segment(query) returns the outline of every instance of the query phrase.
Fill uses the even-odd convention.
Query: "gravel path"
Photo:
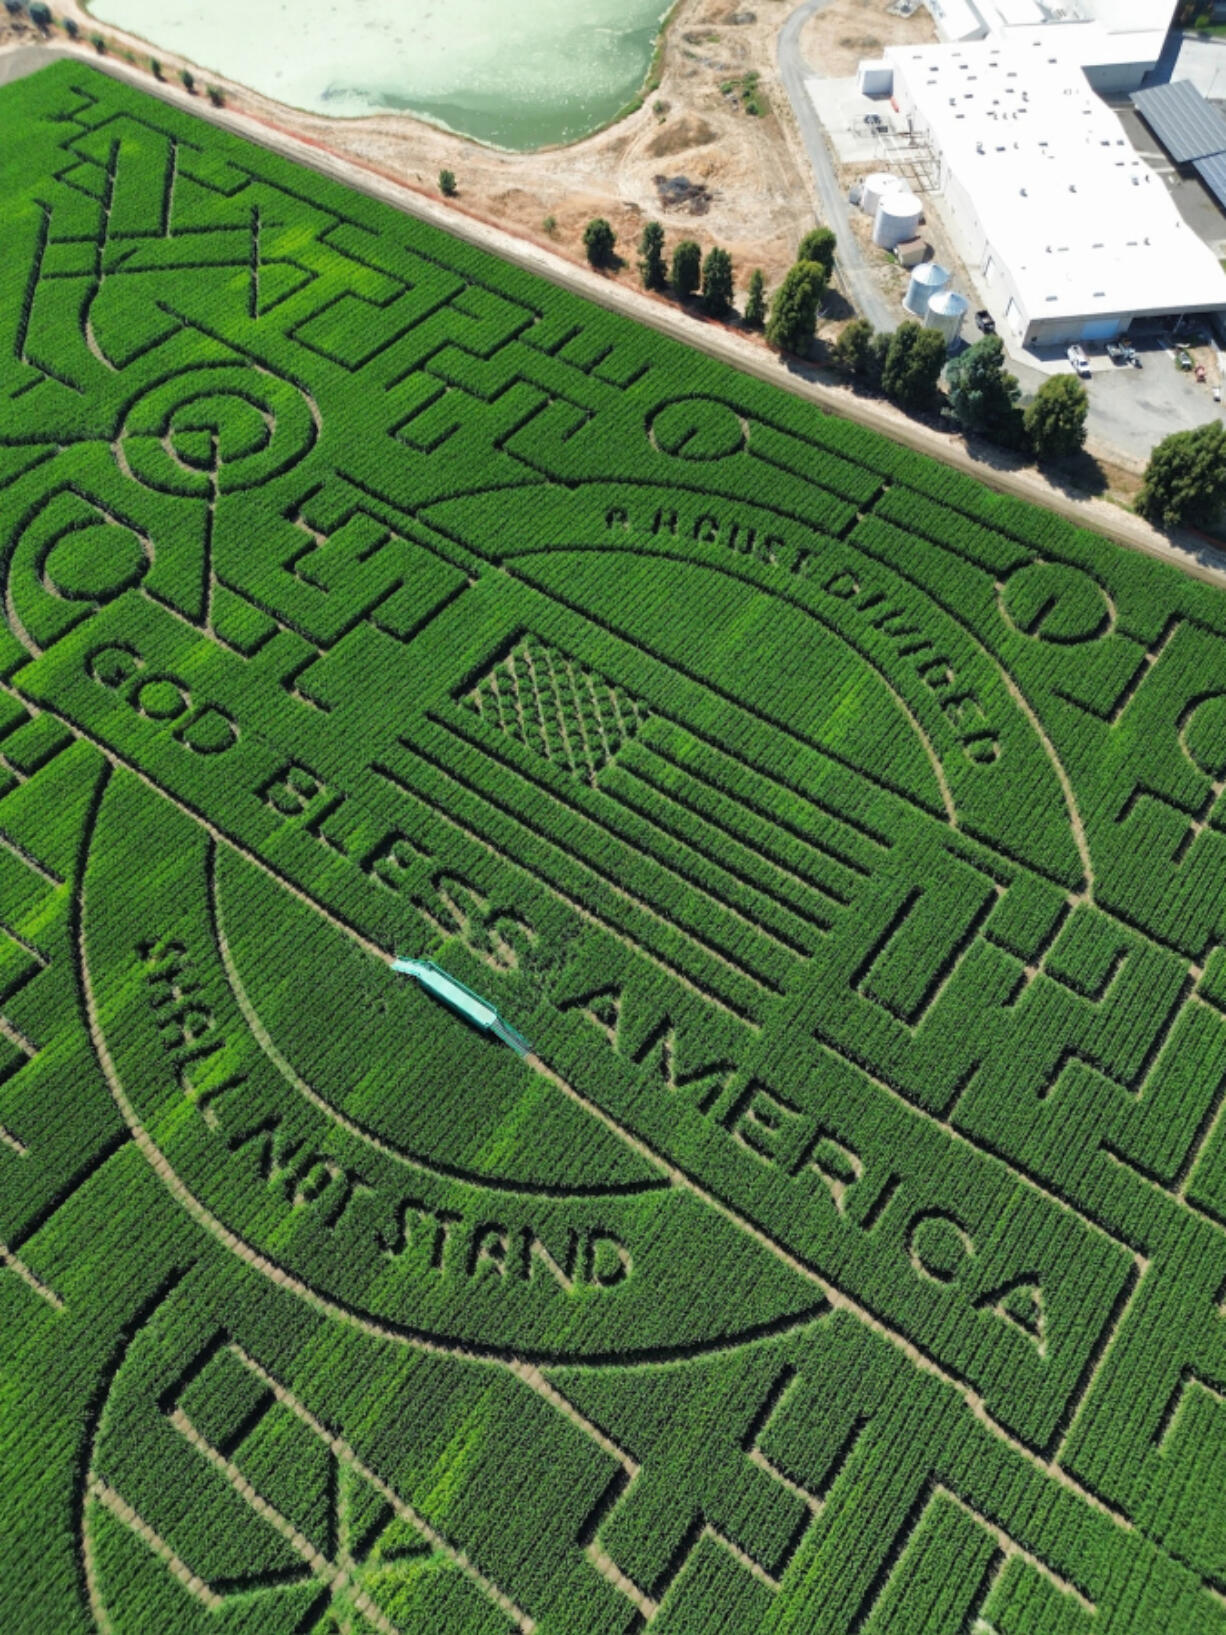
[[[838,265],[846,280],[850,297],[859,314],[867,317],[875,329],[890,331],[897,327],[898,317],[880,290],[852,228],[847,200],[839,183],[822,126],[805,82],[812,76],[800,50],[800,36],[805,23],[830,0],[805,0],[790,14],[779,33],[777,53],[779,69],[812,170],[817,194],[819,219],[834,229],[838,240]]]

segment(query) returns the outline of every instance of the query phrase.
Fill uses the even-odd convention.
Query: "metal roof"
[[[1132,104],[1176,164],[1184,164],[1226,152],[1226,119],[1214,105],[1207,101],[1190,80],[1180,80],[1132,93]]]
[[[507,1044],[522,1057],[529,1055],[532,1048],[522,1034],[503,1018],[495,1007],[433,961],[428,959],[396,958],[391,961],[393,970],[415,977],[421,986],[481,1030],[492,1034]]]
[[[1218,154],[1194,161],[1194,168],[1204,184],[1215,197],[1221,208],[1226,212],[1226,154]]]

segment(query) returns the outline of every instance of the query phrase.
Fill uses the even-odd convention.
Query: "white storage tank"
[[[889,249],[916,236],[923,212],[922,203],[917,196],[904,188],[889,191],[881,197],[874,217],[873,242],[878,246]]]
[[[869,97],[888,97],[892,95],[893,87],[893,67],[885,60],[862,60],[858,66],[858,89],[860,94]]]
[[[938,330],[945,337],[947,352],[952,350],[959,339],[963,322],[969,309],[969,300],[956,291],[946,288],[939,291],[930,298],[924,320],[924,327]]]
[[[877,172],[865,177],[861,191],[860,206],[864,213],[875,219],[881,199],[887,193],[904,189],[904,183],[891,173]]]
[[[903,307],[921,321],[926,314],[931,299],[949,284],[950,272],[935,262],[926,262],[915,267],[912,271],[908,288],[903,301]]]

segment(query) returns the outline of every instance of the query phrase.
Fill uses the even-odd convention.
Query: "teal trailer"
[[[414,977],[421,986],[474,1026],[497,1037],[524,1058],[528,1055],[531,1047],[522,1034],[502,1018],[495,1007],[431,960],[396,958],[391,963],[394,970]]]

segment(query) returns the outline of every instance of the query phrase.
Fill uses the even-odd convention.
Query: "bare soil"
[[[813,71],[825,77],[842,77],[854,74],[861,59],[877,58],[886,45],[924,44],[935,42],[938,37],[931,15],[922,5],[908,18],[890,15],[887,10],[888,0],[833,0],[830,4],[808,20],[800,33],[800,50]]]
[[[716,242],[731,250],[741,288],[754,267],[762,267],[769,286],[782,278],[802,233],[813,225],[812,189],[783,125],[791,116],[775,64],[775,39],[794,0],[756,0],[740,10],[725,0],[679,0],[662,41],[659,82],[636,111],[576,145],[524,154],[495,150],[401,113],[346,119],[327,118],[287,107],[92,18],[77,0],[63,0],[55,15],[76,22],[80,32],[78,49],[91,58],[90,35],[101,34],[110,54],[148,70],[152,54],[161,60],[163,79],[175,85],[184,66],[194,74],[198,101],[209,86],[220,89],[228,106],[267,126],[294,135],[429,194],[436,194],[439,170],[452,169],[460,186],[455,207],[571,257],[582,257],[582,229],[593,215],[610,220],[627,266],[620,276],[634,279],[634,243],[645,219],[659,218],[674,239],[693,236],[705,249]],[[711,201],[703,214],[662,207],[654,179],[681,175],[707,189]],[[756,70],[764,116],[749,114],[737,94],[720,87]],[[36,41],[39,31],[0,13],[0,44]],[[50,31],[50,43],[71,46],[61,24]]]
[[[752,22],[735,22],[722,0],[680,0],[663,46],[661,84],[635,113],[573,147],[523,155],[492,150],[404,115],[338,121],[300,113],[194,68],[197,94],[190,98],[179,82],[180,62],[163,56],[161,92],[177,102],[211,111],[201,88],[216,87],[224,97],[225,113],[215,117],[355,185],[583,292],[791,389],[813,394],[827,407],[1063,513],[1130,545],[1174,557],[1190,572],[1221,576],[1216,556],[1191,540],[1173,549],[1127,511],[1139,487],[1139,476],[1102,449],[1065,472],[1023,470],[1015,458],[985,447],[964,451],[946,429],[921,428],[887,404],[862,400],[822,368],[775,360],[756,336],[702,319],[638,288],[633,245],[643,219],[661,218],[673,242],[683,236],[725,245],[733,252],[742,289],[755,265],[773,285],[790,264],[799,236],[813,224],[811,177],[775,66],[775,38],[794,0],[757,0]],[[90,35],[102,34],[107,54],[140,81],[151,71],[148,44],[95,24],[74,0],[65,0],[58,14],[76,20],[81,37],[74,43],[59,26],[44,36],[27,21],[0,11],[0,51],[42,43],[94,60]],[[901,30],[929,29],[925,13],[911,20],[887,17],[882,0],[837,0],[813,21],[839,28],[838,17],[873,17],[875,34],[895,43]],[[595,214],[607,216],[617,230],[625,264],[596,278],[583,264],[582,227]],[[683,175],[712,192],[706,215],[661,209],[655,177]],[[745,113],[719,85],[754,67],[769,111],[761,119]],[[851,310],[832,287],[817,350],[825,358]],[[460,182],[460,198],[446,202],[437,191],[439,169],[452,168]],[[950,264],[939,221],[920,229],[944,264]],[[883,257],[882,278],[904,289],[906,274]],[[810,54],[820,50],[820,30],[805,37]]]

